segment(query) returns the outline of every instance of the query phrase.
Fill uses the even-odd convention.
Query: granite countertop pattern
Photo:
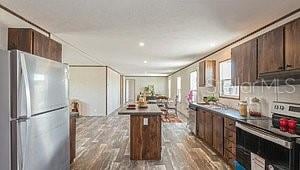
[[[77,117],[79,116],[79,113],[77,112],[70,112],[70,116],[74,117],[72,116]]]
[[[237,121],[244,122],[247,120],[252,119],[266,119],[268,118],[263,116],[261,117],[255,117],[249,116],[245,117],[241,116],[240,115],[239,111],[231,108],[226,109],[220,108],[217,109],[212,107],[212,105],[206,105],[195,103],[191,103],[192,107],[197,107],[197,110],[202,109],[208,111],[215,112],[213,113],[220,114],[222,116],[227,117],[231,119],[233,119]]]
[[[118,113],[120,115],[161,115],[162,113],[161,109],[156,105],[158,104],[148,104],[148,108],[139,108],[137,107],[134,111],[133,109],[131,110],[127,109],[127,106],[125,106],[122,108],[121,109]]]

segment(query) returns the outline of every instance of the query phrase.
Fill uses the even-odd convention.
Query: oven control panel
[[[271,111],[272,113],[276,113],[279,114],[293,117],[300,118],[300,104],[296,104],[280,102],[273,102]]]

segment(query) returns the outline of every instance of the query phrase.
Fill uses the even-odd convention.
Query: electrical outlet
[[[143,125],[148,126],[148,122],[149,124],[148,120],[149,122],[148,118],[143,118]]]

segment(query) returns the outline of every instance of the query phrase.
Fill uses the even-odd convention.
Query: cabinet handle
[[[285,68],[281,66],[282,67],[278,67],[278,70],[283,70]]]
[[[287,69],[288,68],[292,67],[292,65],[286,65]]]

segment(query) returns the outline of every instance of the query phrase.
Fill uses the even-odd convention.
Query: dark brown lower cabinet
[[[197,113],[197,120],[196,124],[197,128],[197,137],[198,137],[203,140],[216,151],[220,155],[233,167],[233,162],[236,158],[236,133],[235,120],[225,117],[223,117],[223,115],[216,113],[211,112],[204,110],[198,110]]]
[[[76,156],[76,116],[71,115],[70,118],[69,127],[70,125],[69,131],[70,135],[69,140],[70,138],[70,162],[71,164],[74,160]]]
[[[221,155],[223,155],[224,149],[224,133],[223,131],[224,127],[223,123],[224,125],[223,117],[216,114],[214,114],[213,117],[213,148]]]
[[[137,115],[131,115],[130,118],[130,159],[133,160],[160,160],[161,158],[161,119],[160,115],[149,116]],[[144,118],[148,118],[148,125],[144,125]]]
[[[233,168],[233,162],[236,158],[236,156],[232,154],[232,153],[225,149],[224,152],[224,158]]]
[[[205,124],[205,140],[208,144],[212,146],[213,142],[213,117],[212,113],[205,111],[204,110]]]
[[[197,130],[197,135],[200,139],[204,139],[205,137],[205,115],[203,111],[199,110],[198,112],[197,110],[197,126],[196,124],[197,128],[196,128]]]
[[[232,166],[233,166],[233,162],[236,158],[236,132],[235,121],[231,119],[227,118],[224,118],[224,159]]]

